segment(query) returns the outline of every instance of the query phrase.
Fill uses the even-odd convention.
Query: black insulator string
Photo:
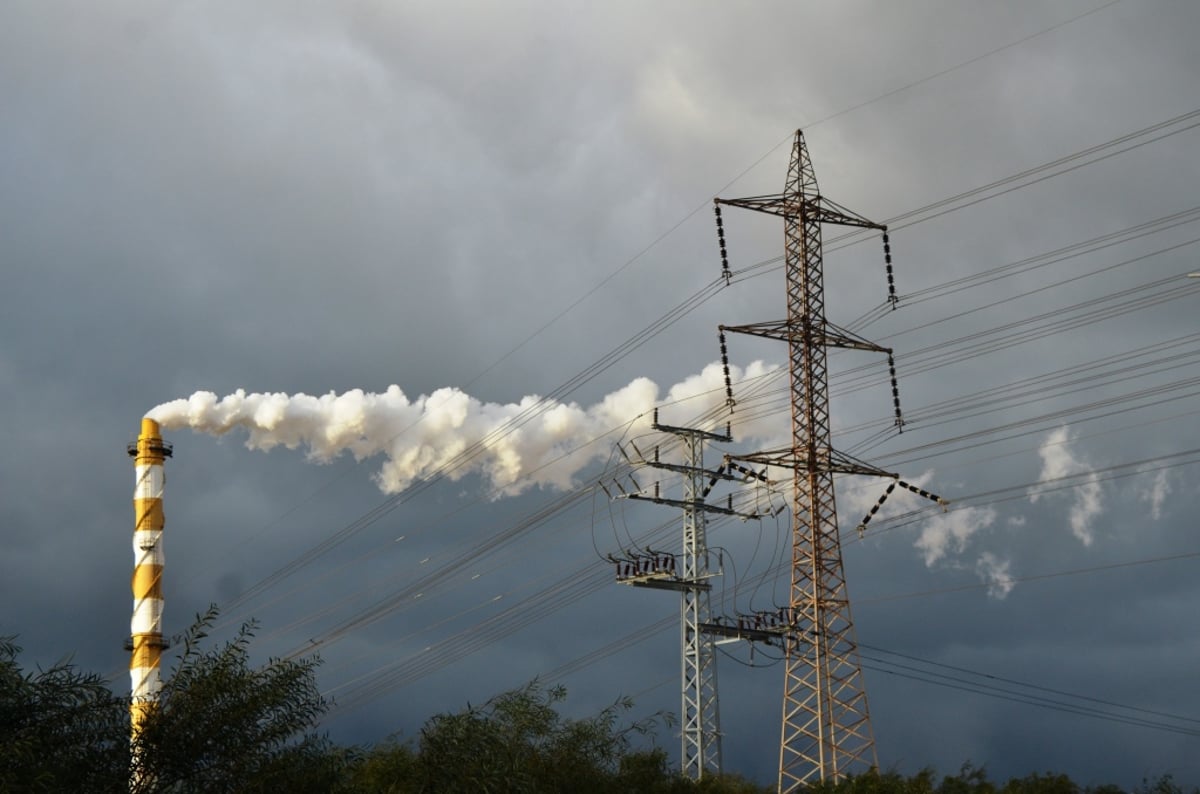
[[[722,215],[718,199],[714,199],[714,209],[718,238],[722,268],[721,272],[727,286],[731,283],[731,272],[729,267]]]
[[[865,532],[867,526],[875,514],[889,497],[896,487],[897,482],[892,482],[885,491],[879,498],[876,503],[858,525],[857,530],[860,534]]]
[[[708,484],[703,490],[700,497],[702,502],[709,494],[721,478],[721,476],[726,468],[726,464],[722,464],[713,475]]]
[[[892,482],[856,528],[860,535],[865,532],[867,525],[897,486],[904,488],[920,496],[936,503],[945,509],[948,504],[946,500],[936,495],[902,480],[897,479]]]
[[[896,293],[894,279],[889,235],[885,226],[882,236],[887,281],[888,287],[888,301],[894,311],[898,302],[898,297]]]
[[[944,508],[949,504],[948,501],[936,495],[901,480],[896,480],[897,484],[906,489],[920,496],[936,503]]]
[[[726,394],[726,404],[729,408],[732,415],[735,402],[733,397],[730,370],[728,358],[727,345],[724,327],[719,327],[719,342],[724,378]]]
[[[900,399],[893,352],[890,349],[887,354],[887,361],[889,370],[894,407],[895,423],[898,432],[903,432],[904,421],[902,415]]]

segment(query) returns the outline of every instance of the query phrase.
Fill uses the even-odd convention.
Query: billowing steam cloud
[[[660,404],[659,387],[647,378],[639,378],[589,407],[526,397],[514,404],[484,403],[456,388],[445,388],[411,399],[395,384],[381,394],[356,390],[320,395],[236,392],[222,398],[207,390],[157,406],[146,414],[168,430],[187,428],[219,437],[239,427],[248,433],[246,447],[265,451],[281,445],[289,449],[304,448],[309,459],[325,463],[347,452],[360,460],[383,454],[387,458],[375,478],[385,493],[398,493],[416,481],[443,472],[454,480],[478,472],[498,494],[515,494],[535,486],[563,489],[573,486],[575,476],[586,465],[611,453],[614,431],[648,426],[653,406]],[[663,399],[664,421],[681,422],[725,405],[724,374],[719,364],[714,364],[671,388]],[[731,366],[734,381],[758,379],[775,369],[757,361],[743,370]],[[752,430],[739,428],[743,437]]]

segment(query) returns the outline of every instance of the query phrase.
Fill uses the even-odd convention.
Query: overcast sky
[[[341,703],[325,724],[337,741],[371,742],[568,665],[569,713],[591,714],[623,693],[637,699],[636,715],[679,709],[678,596],[617,586],[604,556],[639,543],[678,547],[676,511],[608,497],[590,486],[617,471],[617,439],[656,444],[638,413],[663,400],[664,421],[687,425],[723,394],[676,400],[720,383],[720,371],[668,393],[719,358],[715,327],[783,317],[783,273],[754,268],[723,289],[710,199],[779,192],[794,131],[803,127],[823,194],[875,220],[891,221],[899,309],[879,311],[887,290],[879,241],[825,243],[828,319],[895,349],[906,432],[885,433],[892,406],[884,361],[863,353],[831,356],[835,444],[952,500],[948,514],[893,496],[860,539],[854,528],[887,481],[842,480],[838,493],[845,559],[881,766],[954,772],[967,759],[1002,777],[1054,769],[1087,783],[1133,784],[1163,772],[1200,785],[1200,604],[1197,472],[1200,326],[1197,235],[1200,122],[1200,6],[1187,0],[779,3],[14,3],[0,9],[0,427],[0,633],[19,635],[28,666],[66,656],[126,687],[133,471],[124,451],[147,410],[197,392],[384,393],[393,384],[428,415],[394,417],[353,449],[247,449],[244,427],[220,437],[175,428],[166,497],[166,633],[215,601],[231,624],[258,617],[260,657],[320,647],[322,687]],[[727,770],[775,780],[783,671],[775,649],[728,644],[718,662]],[[713,593],[723,615],[775,607],[787,596],[786,572],[770,574],[788,535],[788,515],[712,527],[724,573]],[[579,404],[452,478],[394,498],[383,489],[428,481],[440,461],[537,394]],[[751,452],[787,434],[783,381],[765,376],[734,388],[764,390],[730,417],[737,442],[709,452]],[[736,272],[783,254],[779,221],[725,210],[730,263]],[[759,375],[787,361],[777,343],[732,336],[730,361]],[[975,672],[1036,686],[1055,710],[979,694]],[[441,388],[462,389],[462,434],[433,417]],[[660,333],[636,337],[693,295],[707,297]],[[1081,156],[930,210],[930,205],[1075,155]],[[739,501],[780,504],[787,496],[734,486]],[[633,476],[671,491],[678,482],[647,470]],[[658,739],[675,755],[679,740],[666,728]],[[564,463],[552,453],[592,441]]]

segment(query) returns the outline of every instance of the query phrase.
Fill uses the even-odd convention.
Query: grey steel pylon
[[[712,638],[702,633],[700,625],[711,621],[710,588],[694,586],[682,591],[681,608],[681,679],[682,685],[681,708],[681,768],[685,776],[699,781],[706,771],[719,774],[722,768],[720,727],[715,650]],[[707,511],[701,507],[704,488],[703,451],[705,437],[700,432],[677,432],[685,446],[689,471],[684,477],[684,503],[682,576],[686,582],[706,585],[710,576],[706,533]]]
[[[660,461],[656,450],[653,460],[638,458],[637,463],[682,474],[683,499],[662,497],[656,484],[653,495],[632,492],[628,497],[683,508],[683,550],[681,566],[665,566],[651,553],[645,561],[625,560],[618,562],[618,581],[635,586],[675,590],[681,592],[681,771],[687,777],[698,781],[708,774],[720,774],[722,766],[717,667],[714,644],[704,627],[712,625],[710,597],[712,572],[706,534],[707,514],[711,512],[748,518],[759,516],[734,511],[731,500],[728,507],[706,503],[706,499],[717,481],[741,479],[724,465],[714,471],[704,468],[704,448],[707,441],[728,442],[732,440],[727,428],[724,434],[696,429],[659,424],[656,411],[652,429],[674,435],[683,442],[686,462],[679,465]]]

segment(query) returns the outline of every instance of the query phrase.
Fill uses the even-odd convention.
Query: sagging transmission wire
[[[496,615],[428,646],[419,653],[397,662],[391,662],[341,685],[326,690],[325,695],[338,695],[335,711],[341,713],[366,703],[383,693],[406,685],[428,674],[443,668],[446,664],[474,653],[501,639],[508,637],[528,626],[611,584],[612,574],[609,568],[599,569],[590,561],[583,567],[559,579],[555,584],[536,593]],[[677,518],[659,524],[653,532],[660,539],[673,529],[677,530]],[[725,522],[714,520],[713,527]]]
[[[466,449],[428,478],[414,484],[404,491],[386,498],[378,505],[343,527],[323,541],[253,585],[222,608],[222,614],[230,614],[276,584],[340,545],[348,539],[467,465],[492,444],[516,431],[550,408],[552,404],[609,369],[626,355],[640,347],[709,299],[724,287],[724,280],[718,277],[678,304],[671,310],[588,366],[567,381]]]
[[[393,613],[419,594],[423,596],[444,586],[456,576],[485,557],[492,557],[504,546],[530,530],[543,525],[553,517],[560,517],[568,507],[574,507],[585,497],[595,494],[596,486],[588,486],[563,495],[552,505],[519,522],[515,528],[493,535],[486,544],[464,542],[459,545],[468,549],[449,563],[441,565],[399,591],[393,593],[365,610],[359,610],[354,617],[321,635],[321,640],[310,639],[308,644],[299,649],[295,653],[311,651],[339,638],[352,629],[361,628]],[[718,415],[721,409],[715,407],[696,420],[701,423]],[[291,626],[302,625],[331,611],[324,610],[299,621]],[[762,377],[758,376],[742,381],[750,384],[749,392],[753,394],[754,382]],[[673,440],[666,445],[670,449],[679,443]],[[627,465],[618,468],[618,473],[629,470]],[[375,552],[368,552],[366,556],[370,556]]]
[[[930,684],[964,683],[923,671],[924,679],[906,675],[900,671],[920,672],[878,655],[890,656],[984,680],[977,689],[965,690],[992,696],[1001,696],[1018,695],[1020,689],[1031,690],[1039,696],[1017,701],[1044,707],[1060,705],[1086,716],[1106,716],[1090,706],[1094,704],[1158,718],[1157,724],[1130,723],[1165,730],[1180,730],[1180,726],[1170,726],[1165,720],[1187,723],[1193,726],[1200,725],[1200,721],[1193,717],[1118,703],[1111,700],[1049,687],[942,663],[860,642],[858,648],[877,655],[862,654],[862,658],[887,667],[863,666],[868,669],[920,680]],[[545,680],[559,680],[634,646],[671,628],[679,619],[672,615],[631,631],[620,639],[597,648],[540,676]],[[1015,576],[1012,581],[1023,582],[1108,571],[1135,566],[1200,557],[1200,550],[1150,558],[1028,576]],[[958,592],[987,588],[986,583],[959,587],[873,598],[855,598],[855,604],[868,604],[882,601]],[[1006,690],[997,684],[1017,687],[1018,691]],[[1053,703],[1049,701],[1067,697],[1067,702]],[[1082,701],[1086,705],[1070,704],[1069,700]],[[1052,699],[1042,698],[1040,693],[1056,696]],[[1195,731],[1195,727],[1183,726],[1184,731]]]
[[[1116,464],[1106,467],[1090,468],[1065,475],[997,488],[966,495],[957,495],[949,508],[950,513],[973,507],[989,506],[1016,499],[1026,499],[1032,494],[1040,496],[1089,484],[1105,482],[1200,463],[1200,447]],[[864,534],[862,540],[922,521],[936,511],[921,507],[879,520]]]
[[[407,685],[443,668],[446,664],[472,654],[611,584],[611,572],[607,567],[600,570],[590,563],[499,614],[426,647],[421,651],[403,660],[388,663],[327,690],[323,694],[337,697],[331,716],[343,714],[369,702],[379,695]],[[672,519],[655,527],[644,542],[657,543],[668,533],[678,530],[678,519]],[[731,521],[730,517],[723,516],[710,523],[714,530]]]
[[[403,589],[393,593],[364,610],[359,610],[354,617],[323,635],[320,641],[310,639],[309,644],[300,650],[313,650],[344,635],[350,629],[363,627],[389,615],[416,593],[427,594],[445,586],[456,576],[485,557],[491,557],[523,535],[544,525],[553,518],[561,517],[566,511],[580,505],[585,498],[595,494],[596,486],[590,485],[563,494],[550,505],[525,518],[508,530],[494,534],[483,543],[465,540],[458,545],[464,550],[448,563],[442,564]],[[392,545],[390,541],[345,563],[321,577],[327,577]],[[622,464],[602,475],[609,478],[627,476],[630,466]],[[334,606],[305,617],[291,626],[302,625],[335,610]],[[722,408],[713,408],[696,420],[698,424],[713,420],[721,413]],[[750,385],[748,392],[753,393],[755,381],[763,376],[755,376],[741,381]],[[679,442],[671,439],[665,446],[669,453]],[[683,401],[663,402],[663,406],[676,405]],[[573,454],[572,450],[564,453],[564,457]],[[343,606],[349,598],[338,603]],[[488,496],[495,496],[497,488]]]
[[[1071,475],[1041,480],[1016,486],[1012,486],[983,494],[993,499],[982,503],[973,497],[960,498],[956,500],[954,509],[960,509],[968,503],[974,506],[990,505],[1012,497],[1003,495],[1014,490],[1020,492],[1015,498],[1025,498],[1029,490],[1040,486],[1039,493],[1047,493],[1058,489],[1078,487],[1080,483],[1071,481],[1093,473],[1082,473],[1077,475]],[[340,705],[339,712],[344,708],[349,709],[365,703],[368,699],[397,686],[402,686],[439,668],[440,664],[446,660],[444,655],[418,667],[409,670],[408,674],[387,682],[375,680],[366,691],[361,693],[358,699]],[[1167,464],[1165,468],[1196,463],[1200,463],[1200,449],[1150,458],[1143,461],[1121,464],[1109,469],[1099,469],[1096,473],[1108,473],[1112,471],[1122,470],[1124,471],[1105,478],[1106,479],[1145,473],[1147,463],[1169,461],[1176,458],[1191,456],[1199,456],[1193,461],[1178,461]],[[589,657],[596,661],[637,643],[627,637],[602,649],[590,652]],[[638,634],[646,634],[646,636],[662,630],[672,622],[678,620],[677,616],[673,615],[634,632]],[[1182,554],[1169,557],[1143,561],[1134,564],[1140,564],[1190,557],[1194,554]],[[1076,571],[1066,571],[1049,575],[1043,575],[1036,578],[1046,578],[1075,575]],[[882,528],[882,522],[869,534],[873,536],[897,527]],[[780,565],[780,571],[762,573],[762,577],[775,576],[787,569],[787,564]],[[571,663],[572,671],[586,667],[587,663]],[[1131,564],[1119,564],[1114,566],[1097,566],[1095,570],[1107,570],[1111,567],[1126,566]],[[449,654],[454,643],[447,641],[443,649]],[[607,577],[596,577],[596,583],[601,584],[608,581]],[[458,634],[458,638],[467,637],[471,630]],[[525,626],[534,620],[521,620],[521,627]],[[906,518],[922,511],[913,511],[902,518]],[[1200,557],[1200,553],[1194,553],[1195,557]],[[493,638],[487,642],[495,642]],[[913,523],[911,520],[904,523]]]
[[[951,666],[909,655],[878,649],[882,653],[917,662],[925,666],[918,666],[867,654],[860,654],[866,669],[907,679],[1065,713],[1121,724],[1190,736],[1200,736],[1200,728],[1190,725],[1182,725],[1177,722],[1196,723],[1194,718],[1129,706],[1084,695],[1079,695]],[[1155,715],[1158,719],[1136,716],[1136,713]],[[952,670],[961,675],[952,675],[941,670]],[[1129,711],[1135,714],[1123,714],[1113,709]],[[1089,705],[1093,703],[1105,704],[1106,708]]]
[[[973,307],[890,334],[889,341],[918,330],[923,330],[973,314],[977,312],[1003,305],[1106,273],[1116,269],[1143,262],[1154,257],[1184,249],[1200,242],[1200,236],[1101,267],[1020,293],[1007,296],[982,305]],[[1092,252],[1091,250],[1069,255],[1073,258]],[[1167,280],[1177,280],[1183,274],[1172,274]],[[1065,260],[1057,259],[1046,264],[1051,264]]]
[[[678,615],[670,615],[655,622],[636,628],[617,640],[596,648],[539,676],[541,680],[554,681],[559,680],[667,631],[678,623]],[[1156,557],[1074,569],[1063,570],[1031,575],[1013,575],[1012,581],[1019,583],[1110,571],[1149,564],[1200,558],[1200,551],[1191,551]],[[916,598],[986,589],[990,585],[984,583],[874,597],[855,597],[855,606],[895,600]],[[1130,706],[1124,706],[1108,701],[1109,705],[1180,720],[1195,721],[1191,718]],[[898,653],[859,642],[858,647],[880,653],[904,656]],[[1084,700],[1098,700],[1086,695],[1074,694],[1043,688],[1047,691]],[[1044,689],[1036,685],[1007,679],[1007,683],[1015,683],[1034,689]],[[996,677],[963,668],[959,671],[989,677]],[[764,576],[775,575],[776,572],[767,572]],[[786,569],[781,565],[780,573]]]
[[[891,217],[883,221],[892,232],[916,225],[1079,169],[1193,129],[1200,126],[1200,108],[1187,112],[1020,172]],[[850,231],[825,240],[824,252],[828,254],[871,239],[871,235],[860,231]],[[778,270],[784,257],[780,256],[755,264],[748,272],[755,276]],[[1164,130],[1169,131],[1146,140],[1137,140]],[[1132,145],[1112,151],[1106,151],[1136,140]],[[847,326],[852,329],[860,321],[856,320]],[[880,307],[873,307],[870,312],[877,312]],[[1175,130],[1169,128],[1184,125]]]
[[[461,465],[461,464],[460,463],[460,465]],[[377,518],[376,517],[376,519],[377,519]]]
[[[521,602],[526,604],[532,599],[541,600],[560,595],[575,582],[583,583],[590,593],[606,582],[611,582],[611,567],[606,565],[601,570],[590,560],[586,560],[564,575],[561,571],[548,571],[535,579],[528,579],[502,593],[492,595],[459,613],[457,617],[492,606],[502,600],[510,600],[516,594],[538,586],[537,590]],[[665,521],[646,530],[638,539],[638,545],[651,546],[661,543],[675,527],[676,521]],[[382,665],[327,690],[329,694],[346,689],[352,685],[378,678],[391,668],[405,662],[401,660]],[[434,626],[444,624],[447,620],[440,620],[433,624],[426,624],[397,639],[398,643],[418,637]],[[490,617],[460,632],[458,636],[467,634],[505,616]],[[358,659],[342,660],[338,667],[344,667]],[[579,598],[572,598],[566,603],[574,603]],[[517,623],[513,619],[510,628]]]
[[[1007,275],[1015,275],[1025,271],[1025,267],[1019,267],[1035,261],[1051,259],[1043,265],[1065,260],[1061,258],[1054,259],[1053,254],[1084,248],[1086,254],[1133,238],[1130,233],[1136,231],[1141,236],[1173,228],[1181,223],[1200,219],[1200,207],[1148,221],[1133,227],[1078,243],[1043,254],[993,269],[993,276],[980,283],[989,283],[1004,276],[994,274],[1003,272]],[[834,395],[845,394],[862,388],[873,387],[886,381],[882,363],[872,363],[834,374],[831,379]],[[900,354],[897,358],[902,362],[916,354],[931,352],[945,353],[945,345],[936,345],[929,348]],[[915,371],[911,363],[904,367],[904,375],[918,374],[939,365],[932,359]],[[1009,339],[1014,343],[1024,342],[1039,337],[1046,329],[1042,328],[1030,332],[1024,337]],[[1125,261],[1117,265],[1131,264],[1173,249],[1167,248]],[[1146,288],[1166,286],[1174,288],[1177,281],[1173,276]],[[1013,297],[968,310],[971,312],[1010,301]],[[1007,333],[1014,326],[1007,326],[984,332],[994,334]],[[1058,308],[1053,314],[1057,315],[1084,305],[1077,303],[1075,307]],[[890,418],[877,420],[881,424],[891,428],[895,423]],[[926,328],[941,322],[946,318],[931,321],[916,328]],[[906,418],[910,423],[918,421],[918,417],[911,410]],[[1084,277],[1093,276],[1107,268],[1097,268],[1089,271]],[[1015,297],[1024,297],[1049,289],[1044,287]],[[960,285],[956,291],[963,288],[960,284],[970,279],[957,279],[946,283]],[[917,329],[913,328],[890,336],[888,342],[895,336]],[[1102,314],[1093,317],[1096,321],[1107,318]],[[888,437],[892,433],[881,431],[880,437]],[[1030,318],[1025,321],[1044,319],[1045,315],[1039,318]],[[1057,286],[1068,282],[1063,281],[1051,286]],[[953,340],[950,344],[958,343],[962,340]],[[1097,241],[1101,241],[1103,245],[1096,245]],[[850,390],[847,385],[857,387]],[[938,286],[929,289],[936,291]],[[787,394],[784,389],[780,394]]]
[[[443,655],[454,647],[460,652],[473,652],[539,619],[539,615],[529,616],[529,603],[540,603],[553,595],[556,606],[546,608],[548,613],[566,606],[611,581],[606,574],[607,568],[598,572],[593,564],[562,579],[548,591],[543,591],[504,613],[503,626],[492,619],[456,634],[463,642],[428,647],[432,656],[426,660],[409,661],[407,668],[397,668],[404,662],[391,664],[331,689],[330,694],[344,690],[354,683],[367,688],[366,692],[370,694],[404,685],[413,677],[431,673],[447,660]],[[587,593],[579,593],[570,597],[564,597],[559,592],[586,577],[590,583]],[[353,689],[338,700],[338,710],[352,708],[358,699]],[[655,536],[676,527],[677,519],[671,519],[652,530]],[[702,416],[710,417],[720,413],[720,409],[712,409]],[[721,521],[709,522],[714,529],[728,519],[723,516]],[[470,650],[465,651],[462,643],[468,643]],[[304,648],[297,652],[306,652],[312,648]],[[639,542],[660,542],[652,540]]]
[[[1009,574],[1006,580],[1016,584],[1034,582],[1058,578],[1106,572],[1167,562],[1195,559],[1200,558],[1200,551],[1188,551],[1153,557],[1037,574],[1017,575]],[[960,593],[987,589],[993,586],[993,583],[983,582],[886,595],[855,598],[855,605],[868,605],[893,601]]]
[[[1186,346],[1200,344],[1200,332],[1159,342],[1075,365],[1045,372],[985,389],[963,394],[908,410],[905,416],[907,423],[918,424],[930,418],[939,418],[941,424],[952,415],[956,420],[990,413],[997,406],[1008,407],[1025,404],[1032,399],[1044,399],[1074,392],[1077,386],[1093,387],[1123,381],[1131,373],[1138,373],[1139,377],[1186,365],[1189,359],[1200,357],[1200,348],[1188,350]],[[834,429],[837,433],[850,435],[881,426],[891,426],[891,417],[881,417]],[[1155,358],[1146,358],[1181,347],[1186,349]]]
[[[1200,376],[1186,379],[1151,387],[1108,398],[1096,400],[1086,404],[1049,412],[1033,417],[975,431],[889,453],[882,458],[891,465],[899,466],[925,459],[924,455],[910,458],[913,454],[953,444],[970,443],[953,449],[943,450],[940,454],[950,454],[1045,431],[1047,425],[1060,425],[1065,418],[1151,397],[1159,398],[1148,403],[1125,407],[1073,420],[1072,425],[1114,416],[1199,395],[1200,388],[1170,396],[1161,396],[1190,387],[1200,387]],[[997,438],[986,438],[997,434],[1016,430],[1022,431]]]
[[[1180,285],[1181,277],[1177,274],[1012,321],[900,354],[896,358],[898,364],[905,363],[905,374],[918,374],[950,364],[957,363],[1044,337],[1049,334],[1063,332],[1189,297],[1200,291],[1200,284]],[[848,370],[833,379],[841,393],[850,393],[878,384],[869,365]]]
[[[457,559],[457,570],[448,573],[445,566],[432,570],[414,584],[376,603],[371,609],[366,622],[361,610],[356,614],[357,628],[388,616],[399,610],[416,604],[418,598],[424,599],[419,603],[428,603],[425,597],[445,588],[455,575],[473,563],[486,556],[492,559],[493,569],[504,563],[491,550],[464,543],[459,545],[469,545],[471,552],[468,559]],[[345,635],[347,631],[345,623],[319,636],[320,640],[313,638],[290,654],[292,656],[313,651]],[[328,614],[332,609],[327,608],[316,613],[312,613],[290,624],[288,628],[294,629]],[[549,517],[544,510],[518,523],[518,527],[523,533],[531,518],[536,518],[542,525]],[[714,408],[704,414],[700,421],[711,419],[721,412],[719,408]],[[668,402],[663,405],[676,405],[705,395],[697,395],[680,401]],[[353,594],[334,606],[342,606],[356,599]],[[760,380],[760,376],[744,380],[750,384],[749,392],[754,392],[753,381]],[[574,495],[586,495],[595,491],[594,486],[583,490]],[[573,494],[565,494],[563,499],[572,498]],[[559,516],[563,515],[562,510],[557,510]],[[512,532],[500,534],[509,536]],[[284,629],[278,629],[273,635]],[[421,563],[429,562],[428,558]]]
[[[896,228],[910,226],[1034,183],[1021,181],[1069,164],[1071,170],[1190,129],[1198,124],[1170,131],[1160,136],[1094,160],[1075,162],[1114,147],[1195,119],[1200,113],[1197,109],[1041,165],[893,217],[886,222]],[[260,593],[336,547],[358,532],[374,523],[422,490],[419,482],[414,488],[385,500],[320,543],[255,584],[224,606],[226,614],[245,604]],[[551,393],[561,397],[615,363],[615,358],[605,366],[602,362],[616,353],[616,350]],[[720,290],[721,284],[718,278],[659,320],[665,320],[682,307],[696,301],[698,306],[712,296],[706,292]],[[462,453],[461,459],[448,464],[447,474],[467,464],[483,448],[478,444]],[[830,239],[831,251],[867,239],[848,234]],[[424,485],[429,488],[445,474],[435,473]],[[1060,171],[1034,180],[1039,181],[1067,172]],[[537,405],[530,407],[531,414],[525,421],[536,415]],[[648,336],[633,344],[633,350],[645,342]],[[497,436],[499,438],[517,429],[518,425]],[[677,317],[666,322],[664,328],[677,321]],[[1002,192],[990,192],[1002,187],[1007,188]],[[690,312],[694,305],[682,312]],[[957,204],[969,200],[970,204]]]
[[[944,405],[912,412],[909,423],[927,430],[1054,398],[1169,372],[1176,372],[1189,365],[1188,360],[1200,357],[1200,351],[1145,361],[1118,369],[1053,384],[1044,376],[1041,386],[1015,392],[1006,385],[947,400]],[[913,454],[963,442],[973,442],[966,446],[938,453],[945,454],[979,446],[978,439],[1014,430],[1025,430],[994,440],[1001,441],[1041,432],[1044,425],[1109,407],[1158,398],[1147,402],[1075,420],[1079,423],[1113,416],[1196,396],[1195,389],[1167,396],[1200,385],[1200,377],[1185,377],[999,425],[939,439],[888,453],[881,461],[901,465],[924,460],[927,456],[905,457]],[[859,455],[875,447],[882,439],[895,437],[889,418],[880,418],[843,430],[844,436],[864,427],[885,426],[883,430],[848,448],[850,454]],[[750,406],[746,411],[755,419],[786,412],[790,406],[788,389],[780,389],[757,406]]]
[[[444,587],[458,574],[484,557],[491,557],[519,537],[546,524],[552,517],[560,517],[596,491],[594,484],[563,494],[548,507],[541,509],[517,523],[513,528],[494,535],[484,545],[467,539],[458,544],[463,551],[450,562],[435,568],[411,585],[377,602],[366,610],[359,610],[353,620],[358,628],[388,615],[416,592],[427,594]],[[321,578],[327,578],[366,558],[372,557],[392,546],[391,540],[323,574]],[[337,604],[312,614],[290,625],[297,627],[327,614],[354,599],[352,595]],[[695,418],[692,422],[698,426],[716,421],[724,409],[716,407]],[[627,476],[630,468],[628,464],[612,465],[600,477],[609,479]],[[339,628],[334,630],[319,642],[311,639],[305,650],[312,650],[346,633]],[[756,383],[771,375],[751,376],[738,382],[745,385],[747,394],[754,394],[758,387]],[[663,402],[659,407],[669,407],[683,404],[692,399],[702,398],[716,390],[680,400]],[[663,446],[669,455],[680,442],[670,438]],[[480,497],[476,502],[485,501],[498,495],[500,488]],[[612,433],[615,429],[579,446],[585,446]],[[577,450],[567,450],[562,457],[572,454]],[[295,589],[276,598],[280,601]],[[624,425],[627,431],[634,419]],[[451,515],[466,508],[460,506]],[[306,582],[305,587],[311,586],[312,582]]]
[[[475,652],[600,589],[612,581],[607,568],[599,571],[590,564],[558,580],[556,584],[532,596],[498,616],[462,630],[452,637],[425,648],[422,653],[431,655],[425,658],[410,657],[400,662],[390,663],[326,691],[331,696],[343,690],[349,690],[337,701],[335,712],[340,713],[354,709],[380,694],[406,685],[441,668],[447,663]],[[677,519],[671,519],[656,526],[638,545],[659,543],[666,534],[677,530]],[[732,521],[730,516],[720,516],[709,522],[710,529],[715,530]],[[778,575],[772,571],[753,577],[758,584]],[[730,596],[723,590],[718,599],[720,608],[727,603]],[[541,613],[529,617],[531,607],[541,607]],[[555,600],[553,604],[544,604],[551,599]]]

